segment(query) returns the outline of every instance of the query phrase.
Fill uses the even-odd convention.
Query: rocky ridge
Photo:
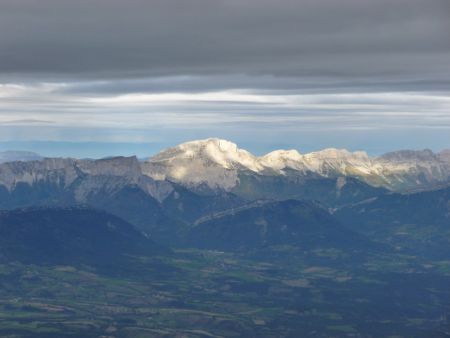
[[[364,151],[349,152],[348,150],[331,148],[301,155],[297,150],[277,150],[260,157],[254,155],[245,150],[239,149],[236,144],[225,140],[210,139],[188,142],[163,151],[145,161],[142,165],[143,173],[157,180],[170,180],[191,187],[206,185],[212,189],[232,190],[239,182],[239,172],[245,172],[265,176],[294,174],[300,176],[314,174],[323,177],[354,177],[374,186],[384,187],[393,190],[405,190],[427,185],[441,183],[450,181],[450,152],[446,151],[436,154],[430,150],[414,151],[410,150],[394,152],[377,157],[369,157]]]

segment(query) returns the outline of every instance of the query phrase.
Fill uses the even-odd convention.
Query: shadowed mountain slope
[[[410,253],[426,256],[437,256],[443,259],[448,259],[450,252],[450,188],[409,194],[391,194],[378,197],[337,210],[335,214],[341,221],[354,230],[378,240],[396,246],[398,250],[404,250]]]
[[[128,255],[152,255],[164,253],[168,251],[150,240],[128,223],[119,218],[104,212],[82,207],[74,208],[49,208],[21,209],[0,212],[0,259],[4,261],[20,261],[28,263],[47,264],[84,264],[95,265],[114,264],[125,260]]]
[[[315,248],[331,248],[340,249],[350,252],[364,248],[370,249],[369,241],[362,236],[346,229],[326,210],[314,203],[294,200],[284,201],[266,201],[256,202],[249,205],[219,213],[201,219],[196,222],[189,235],[189,243],[196,247],[221,250],[243,250],[285,245],[289,245],[308,250]]]

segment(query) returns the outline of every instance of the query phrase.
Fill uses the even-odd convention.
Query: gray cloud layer
[[[4,74],[40,73],[65,76],[110,77],[161,75],[199,75],[225,73],[314,77],[362,80],[368,77],[379,82],[391,79],[417,81],[448,81],[450,69],[449,53],[450,49],[450,2],[446,0],[301,0],[129,0],[125,1],[109,0],[2,0],[0,7],[0,72]]]

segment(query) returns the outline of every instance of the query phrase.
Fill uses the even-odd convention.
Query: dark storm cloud
[[[369,78],[373,86],[395,80],[404,87],[416,85],[423,88],[447,86],[450,73],[450,37],[450,2],[446,0],[344,0],[340,1],[332,0],[150,0],[88,0],[69,1],[59,0],[1,0],[0,5],[0,73],[4,78],[42,75],[62,81],[69,79],[85,79],[191,75],[206,76],[225,74],[269,75],[305,79],[317,87],[333,78],[339,80],[338,86],[345,86],[347,82],[366,83]],[[239,87],[239,85],[224,82],[224,86]],[[201,87],[208,86],[209,81],[203,81]]]

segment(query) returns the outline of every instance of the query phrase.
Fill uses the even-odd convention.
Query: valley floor
[[[134,264],[125,267],[51,266],[26,265],[14,263],[0,265],[0,337],[6,337],[286,337],[445,337],[450,335],[450,261],[422,261],[416,257],[400,255],[393,256],[349,257],[337,250],[316,250],[300,253],[295,248],[284,246],[271,249],[270,253],[241,255],[214,251],[180,250],[167,257],[135,257]]]

